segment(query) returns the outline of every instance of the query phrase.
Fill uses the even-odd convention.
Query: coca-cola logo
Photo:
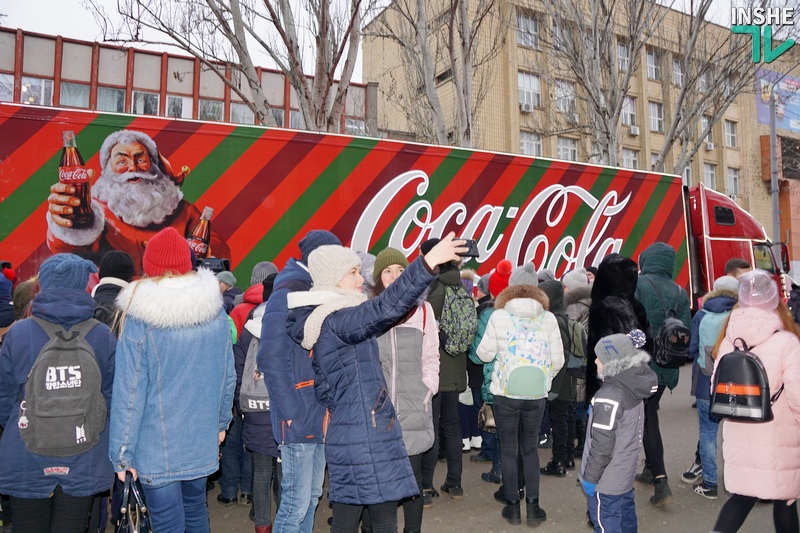
[[[86,168],[78,166],[76,167],[59,167],[59,181],[62,183],[81,183],[88,182],[88,173]]]
[[[412,170],[399,175],[383,187],[368,204],[355,227],[352,239],[352,248],[358,250],[368,250],[378,223],[404,188],[416,186],[416,197],[400,215],[391,230],[389,245],[409,256],[428,238],[441,237],[446,228],[459,227],[458,236],[478,240],[479,264],[493,258],[491,265],[506,257],[517,266],[539,258],[536,269],[547,268],[555,272],[563,266],[565,270],[587,265],[587,261],[591,256],[593,264],[598,264],[605,255],[621,251],[624,239],[605,236],[613,217],[620,216],[631,199],[630,193],[620,200],[617,191],[608,191],[599,199],[580,186],[555,184],[546,187],[526,205],[510,207],[484,204],[471,214],[462,202],[450,203],[438,216],[434,216],[432,203],[422,198],[431,183],[426,172]],[[577,236],[563,234],[553,243],[542,230],[526,244],[526,236],[534,220],[544,219],[547,228],[565,228],[571,221],[566,215],[569,206],[576,202],[587,205],[592,211],[591,217]],[[515,220],[510,235],[498,233],[498,225],[504,217]],[[416,235],[413,242],[405,243],[408,234]],[[484,231],[475,235],[482,226]]]
[[[194,241],[189,241],[190,248],[194,251],[196,255],[205,255],[208,250],[208,245],[202,242]]]

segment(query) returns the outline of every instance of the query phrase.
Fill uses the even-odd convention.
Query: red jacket
[[[243,296],[244,302],[238,305],[231,311],[230,315],[235,325],[238,335],[241,335],[245,323],[249,314],[252,310],[263,302],[263,285],[259,283],[251,286],[244,292]]]

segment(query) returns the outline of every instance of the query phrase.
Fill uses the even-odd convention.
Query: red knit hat
[[[151,238],[147,244],[143,255],[142,264],[145,274],[150,277],[156,277],[167,273],[184,274],[192,270],[192,261],[189,246],[186,239],[179,234],[173,227],[167,227]]]
[[[503,259],[498,264],[494,272],[490,275],[488,285],[489,290],[492,297],[495,297],[507,287],[509,283],[509,279],[513,270],[513,265],[509,260]]]

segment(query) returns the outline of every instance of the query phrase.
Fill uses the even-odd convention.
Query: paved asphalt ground
[[[696,410],[691,408],[692,400],[689,395],[690,367],[682,370],[679,386],[670,394],[666,392],[661,402],[660,417],[667,469],[674,498],[673,502],[662,508],[654,508],[648,502],[653,487],[636,484],[635,497],[640,532],[708,533],[712,528],[719,510],[728,497],[723,492],[717,501],[708,500],[692,492],[690,485],[681,483],[680,474],[692,463],[698,432]],[[494,501],[492,494],[499,486],[480,480],[480,473],[489,469],[486,465],[468,461],[469,454],[464,454],[463,485],[465,494],[462,500],[454,501],[444,494],[424,514],[423,531],[427,533],[459,533],[474,532],[497,533],[527,530],[523,511],[523,522],[521,526],[510,526],[500,517],[501,505]],[[586,500],[577,482],[576,471],[571,471],[566,478],[542,477],[540,487],[541,494],[540,503],[547,513],[549,519],[536,529],[540,532],[581,533],[592,531],[586,524]],[[218,487],[208,495],[212,533],[253,533],[253,524],[248,518],[249,507],[245,505],[226,507],[216,501]],[[742,528],[742,533],[763,533],[772,531],[772,504],[757,504]],[[331,513],[327,500],[323,498],[316,513],[315,532],[328,532],[329,528],[326,522]],[[435,478],[437,487],[443,482],[446,472],[446,464],[438,463]],[[540,450],[540,459],[543,466],[550,458],[550,450]],[[402,532],[402,509],[397,518]],[[722,476],[721,451],[720,452],[720,476]]]

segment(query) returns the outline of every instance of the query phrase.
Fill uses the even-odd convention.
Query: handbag
[[[496,425],[492,407],[492,404],[484,403],[478,414],[478,428],[489,433],[496,433]]]
[[[120,513],[113,533],[152,533],[152,529],[142,488],[138,480],[134,480],[131,473],[127,471],[122,493]]]

